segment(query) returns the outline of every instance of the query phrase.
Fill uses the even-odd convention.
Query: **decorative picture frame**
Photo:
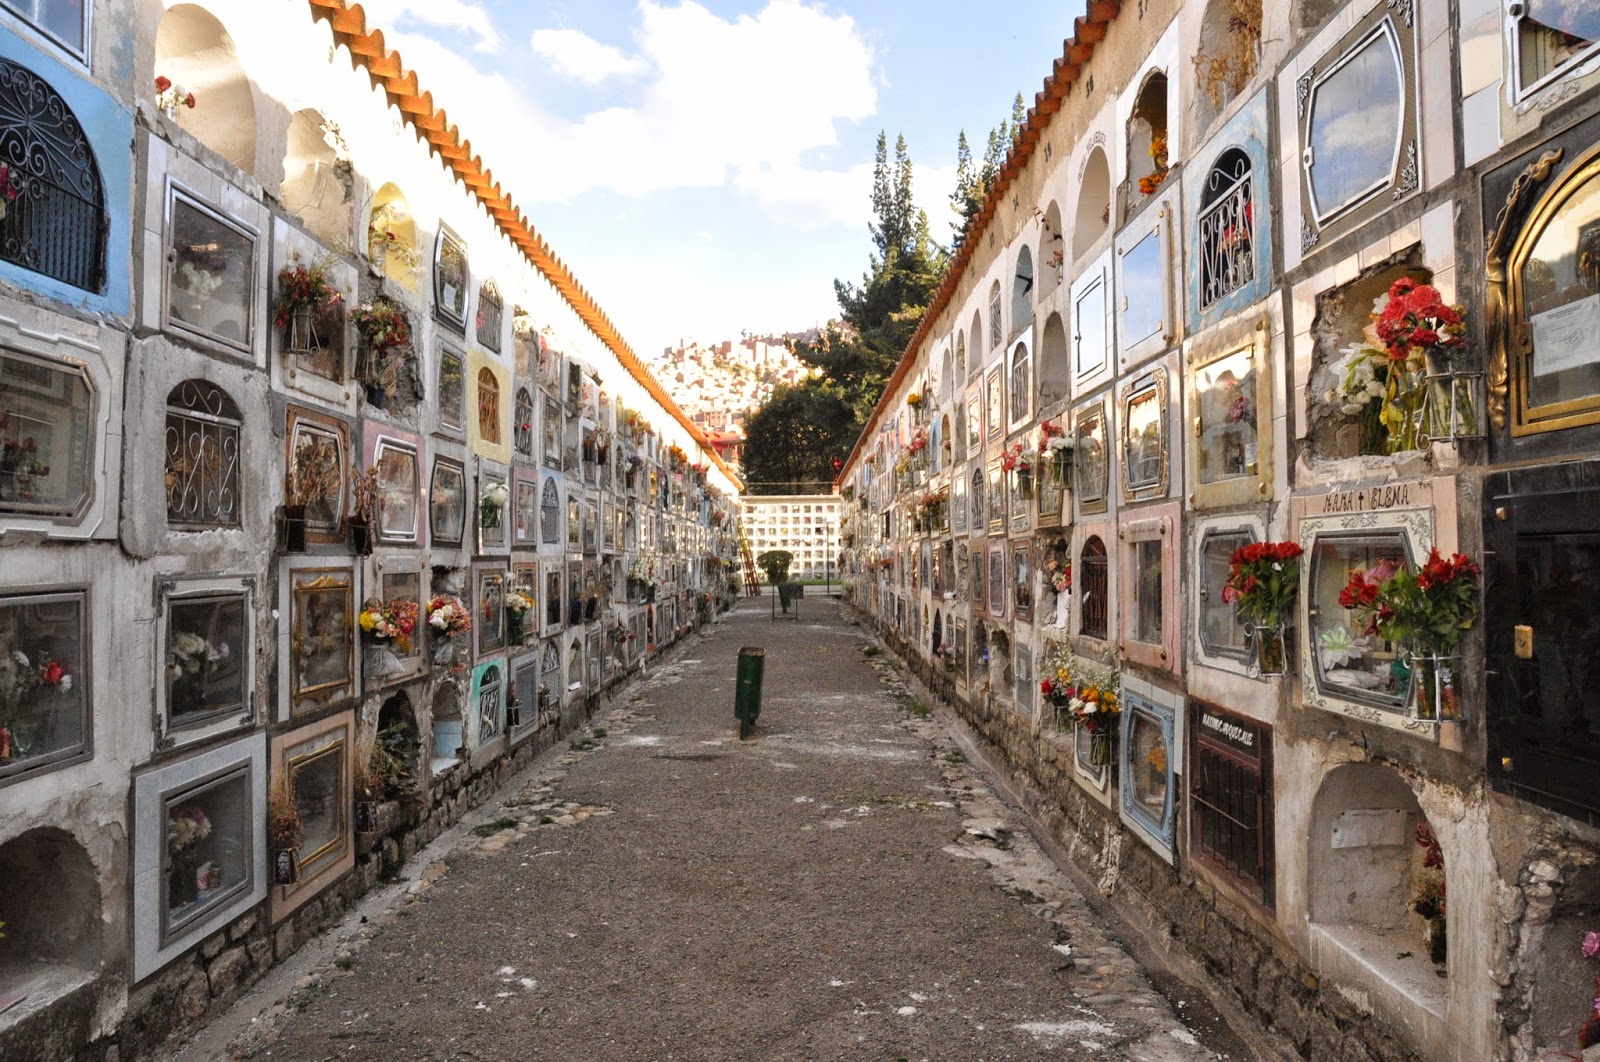
[[[465,466],[461,461],[435,455],[429,492],[430,537],[434,545],[459,548],[464,538],[467,512]]]

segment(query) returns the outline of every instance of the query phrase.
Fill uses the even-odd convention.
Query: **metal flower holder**
[[[321,351],[322,345],[315,327],[315,316],[313,306],[297,306],[292,312],[286,328],[285,345],[286,352],[294,354],[305,354]]]
[[[1406,718],[1426,722],[1462,722],[1462,717],[1458,682],[1461,671],[1459,656],[1434,653],[1421,653],[1407,650],[1402,652],[1401,659],[1410,672],[1410,688],[1406,710]]]
[[[1251,650],[1248,672],[1255,677],[1271,677],[1282,676],[1287,672],[1290,647],[1290,625],[1281,623],[1276,625],[1251,624],[1246,627],[1246,634]]]
[[[1426,373],[1422,379],[1423,399],[1418,415],[1418,442],[1423,445],[1435,442],[1455,442],[1484,439],[1485,433],[1481,398],[1483,391],[1484,372],[1447,370]]]

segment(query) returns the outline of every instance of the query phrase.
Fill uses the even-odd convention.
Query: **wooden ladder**
[[[756,566],[748,542],[742,539],[740,543],[743,557],[745,587],[747,596],[755,597],[760,595],[760,585]]]

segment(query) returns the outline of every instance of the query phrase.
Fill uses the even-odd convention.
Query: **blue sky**
[[[878,130],[906,134],[917,176],[916,191],[940,239],[947,239],[957,133],[964,128],[980,155],[987,130],[1007,115],[1018,90],[1031,103],[1082,6],[1069,0],[1021,0],[996,18],[969,0],[878,0],[822,4],[813,0],[550,0],[366,0],[367,11],[540,230],[639,352],[648,357],[680,339],[736,338],[740,330],[783,331],[818,324],[834,314],[833,277],[857,278],[867,264],[871,162]]]

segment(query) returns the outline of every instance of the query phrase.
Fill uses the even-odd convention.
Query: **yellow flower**
[[[369,632],[374,628],[377,619],[371,611],[362,611],[359,617],[359,623],[362,629]]]

